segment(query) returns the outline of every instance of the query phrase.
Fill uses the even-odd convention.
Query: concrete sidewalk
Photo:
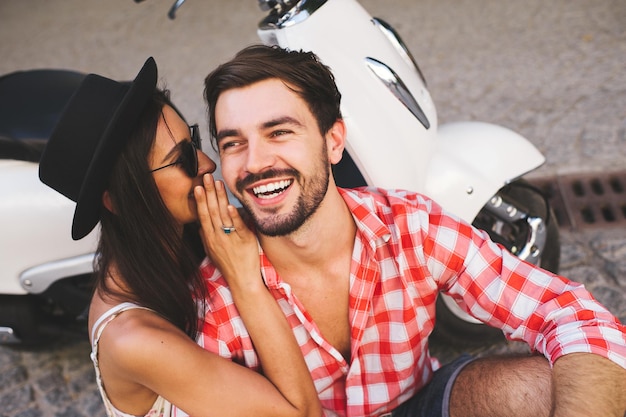
[[[421,66],[438,109],[440,123],[461,120],[478,120],[504,125],[524,135],[547,156],[546,164],[530,175],[536,177],[569,173],[622,170],[626,168],[626,3],[622,0],[528,0],[523,2],[508,0],[361,0],[365,9],[389,22],[399,31]],[[0,2],[0,74],[22,69],[51,67],[93,72],[120,79],[133,78],[147,56],[155,56],[163,82],[172,90],[174,100],[191,121],[198,121],[206,133],[205,111],[201,96],[203,78],[210,70],[248,44],[257,43],[255,28],[262,16],[254,0],[190,1],[183,5],[175,22],[165,16],[173,0],[149,0],[139,5],[130,0],[24,0]],[[36,350],[0,347],[0,417],[62,417],[104,416],[89,357],[89,344],[81,337],[69,335],[62,340]],[[626,322],[626,227],[562,230],[562,274],[585,284],[622,320]],[[435,346],[436,351],[444,361],[468,347]],[[492,352],[524,350],[520,344],[502,344],[488,348]]]

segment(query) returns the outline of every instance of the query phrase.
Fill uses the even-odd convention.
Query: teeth
[[[267,184],[252,188],[256,197],[264,199],[267,199],[275,197],[291,185],[292,180],[284,180],[276,182]]]

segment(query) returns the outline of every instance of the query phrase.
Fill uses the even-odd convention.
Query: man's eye
[[[286,130],[275,130],[277,131],[273,131],[271,135],[272,137],[281,136],[285,135],[290,133],[290,131]]]
[[[223,142],[221,145],[221,150],[223,151],[234,148],[235,147],[239,144],[239,142],[231,141],[229,142]]]

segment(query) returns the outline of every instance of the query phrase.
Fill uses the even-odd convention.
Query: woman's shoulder
[[[89,319],[88,324],[90,339],[92,343],[101,337],[109,339],[109,336],[114,336],[116,340],[131,342],[134,338],[145,337],[151,333],[150,329],[159,328],[175,327],[153,310],[130,301],[109,297],[105,297],[96,292],[92,298],[89,311]]]
[[[107,327],[101,331],[97,328],[95,335],[98,339],[99,348],[100,352],[115,357],[117,364],[125,368],[140,368],[146,365],[151,366],[155,357],[162,357],[166,345],[170,347],[174,343],[186,342],[191,341],[184,333],[170,322],[152,310],[139,307],[123,308],[101,324]]]
[[[123,281],[118,279],[111,282],[113,294],[121,294],[117,297],[101,291],[95,291],[91,301],[89,313],[89,332],[92,344],[97,343],[100,347],[99,351],[114,355],[118,359],[130,364],[134,361],[140,361],[144,358],[154,358],[153,354],[160,354],[159,349],[166,339],[170,343],[183,343],[190,339],[186,334],[157,312],[153,310],[132,302],[132,297],[122,297],[125,292],[118,284]]]
[[[90,329],[93,335],[97,332],[104,326],[107,333],[121,333],[121,335],[127,335],[130,340],[136,333],[145,338],[145,332],[160,331],[169,331],[176,327],[155,311],[151,309],[132,302],[121,302],[116,304],[92,302],[92,306],[90,310]]]

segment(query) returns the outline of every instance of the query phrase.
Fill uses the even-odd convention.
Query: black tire
[[[545,269],[554,273],[558,272],[560,257],[560,241],[558,225],[554,213],[542,193],[524,180],[518,180],[501,189],[498,193],[514,201],[531,215],[540,216],[547,220],[547,233],[545,246],[540,258],[540,266]],[[485,325],[466,321],[453,312],[439,295],[436,306],[436,325],[433,336],[436,340],[457,345],[472,346],[489,345],[503,341],[504,337],[502,331]],[[502,239],[498,236],[494,236],[492,232],[485,228],[495,242]],[[474,225],[480,228],[479,214]]]
[[[37,300],[31,295],[0,295],[0,327],[7,327],[12,329],[16,338],[19,340],[22,345],[28,345],[35,344],[39,341],[41,341],[39,331],[39,325],[41,314],[37,305]]]
[[[539,216],[547,220],[547,229],[546,242],[540,258],[539,266],[553,273],[558,273],[560,262],[560,239],[558,223],[555,214],[550,206],[547,198],[541,191],[524,180],[520,179],[506,186],[497,193],[503,195],[518,203],[518,205],[526,210],[530,215]]]
[[[12,328],[16,341],[12,340],[8,337],[0,338],[0,344],[12,344],[16,342],[21,347],[34,348],[47,345],[54,342],[77,336],[84,339],[87,335],[87,324],[88,310],[92,292],[93,280],[92,274],[86,274],[62,279],[54,283],[43,294],[11,295],[0,295],[0,327]]]

